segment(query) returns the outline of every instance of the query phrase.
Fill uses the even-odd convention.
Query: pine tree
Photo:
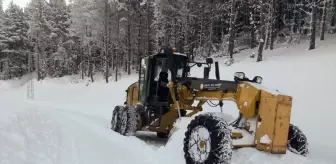
[[[0,14],[3,14],[3,0],[0,0]]]
[[[6,70],[3,70],[3,75],[6,79],[10,79],[10,78],[23,76],[27,71],[27,56],[29,48],[29,42],[27,38],[28,25],[25,18],[23,11],[20,7],[11,2],[8,7],[4,14],[4,19],[3,26],[4,24],[3,32],[3,36],[2,43],[4,43],[8,46],[2,49],[2,60],[6,66]]]
[[[327,0],[323,0],[323,7],[322,11],[323,9],[321,24],[321,31],[320,40],[324,40],[325,38],[326,23],[326,19],[327,15],[328,4]]]
[[[311,6],[312,10],[310,15],[311,15],[310,32],[310,37],[309,50],[315,49],[315,43],[316,33],[316,29],[317,13],[317,5],[316,1],[318,0],[312,0]]]
[[[92,50],[94,45],[94,39],[97,35],[98,31],[96,18],[98,10],[92,6],[95,4],[89,0],[74,0],[71,9],[70,25],[69,29],[70,35],[79,38],[80,47],[81,51],[80,52],[81,59],[79,64],[81,69],[83,79],[85,74],[86,75],[91,78],[92,83],[94,81],[93,76]]]
[[[47,61],[48,65],[48,75],[52,77],[58,77],[62,76],[67,75],[71,72],[69,66],[70,68],[70,60],[72,59],[70,55],[66,49],[70,48],[67,41],[69,40],[69,33],[67,29],[69,28],[69,21],[68,23],[69,16],[69,12],[64,0],[51,0],[47,7],[48,10],[45,13],[45,15],[49,29],[48,38],[50,38],[50,43],[48,46],[48,57]]]
[[[257,62],[259,62],[263,60],[263,51],[265,43],[266,33],[266,4],[266,0],[260,0],[260,23],[259,36],[258,40],[259,40],[258,54],[257,58]]]
[[[28,13],[29,17],[29,29],[28,34],[31,39],[32,44],[33,42],[34,48],[36,65],[37,77],[38,80],[42,80],[46,75],[47,64],[46,59],[46,48],[49,44],[49,39],[48,35],[50,34],[50,26],[48,26],[48,22],[46,22],[46,17],[45,13],[47,10],[47,6],[44,0],[32,0],[28,5],[26,9]]]
[[[333,33],[335,33],[336,31],[336,0],[332,0],[331,5],[332,5],[331,10],[331,18],[330,22],[331,20],[330,24],[331,28],[330,32]]]

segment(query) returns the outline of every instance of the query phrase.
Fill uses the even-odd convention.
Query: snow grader
[[[220,80],[220,76],[218,62],[215,62],[215,71],[216,79],[210,79],[209,74],[213,63],[213,58],[207,58],[205,62],[196,62],[190,61],[187,55],[177,53],[174,48],[164,47],[156,54],[142,58],[140,63],[139,80],[130,85],[126,91],[127,93],[126,100],[123,105],[116,106],[113,111],[111,122],[111,129],[116,132],[126,136],[130,136],[135,135],[137,131],[145,131],[156,132],[158,137],[167,138],[174,126],[176,121],[185,117],[192,117],[185,133],[184,144],[184,156],[187,164],[227,164],[231,163],[233,149],[247,147],[254,147],[255,149],[273,154],[285,154],[287,150],[305,156],[308,154],[307,139],[300,129],[290,123],[292,101],[292,97],[273,90],[268,89],[262,86],[262,77],[256,75],[252,80],[247,78],[243,72],[235,72],[233,81],[225,80]],[[232,120],[227,119],[223,106],[223,101],[231,101],[235,102],[239,111],[239,117]],[[217,101],[221,111],[217,113],[205,113],[202,107],[209,101]],[[193,66],[204,67],[203,78],[190,77],[190,71]]]

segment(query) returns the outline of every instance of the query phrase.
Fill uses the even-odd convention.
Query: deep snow
[[[167,163],[184,164],[183,155],[183,145],[184,131],[190,119],[185,119],[178,123],[178,129],[165,146],[165,140],[156,140],[154,134],[141,133],[133,137],[120,136],[109,129],[112,112],[115,105],[122,105],[126,97],[125,89],[138,78],[135,76],[123,77],[120,81],[107,84],[100,80],[87,86],[87,82],[79,80],[76,84],[71,76],[58,79],[48,79],[41,82],[35,82],[35,100],[26,100],[26,88],[21,81],[0,81],[0,164],[19,164],[23,163],[32,164],[61,164],[74,163],[87,164],[96,163],[102,164],[106,163],[125,164],[135,163],[142,164],[163,164]],[[284,163],[333,163],[334,155],[336,148],[336,143],[332,141],[336,136],[332,119],[336,117],[335,108],[333,104],[336,99],[336,78],[335,74],[336,70],[336,36],[331,37],[318,46],[316,50],[308,51],[305,42],[293,48],[279,48],[271,52],[265,51],[265,61],[258,63],[248,57],[251,52],[244,52],[237,55],[236,63],[229,67],[220,64],[221,79],[233,80],[233,73],[243,71],[251,78],[256,75],[262,76],[264,80],[262,84],[268,88],[276,89],[293,97],[292,115],[291,122],[301,128],[308,138],[311,154],[307,159],[289,152],[285,155],[271,155],[249,148],[237,150],[233,155],[233,163],[237,164]],[[234,117],[237,116],[237,107],[231,102],[224,102],[224,112]],[[202,76],[202,69],[197,67],[192,69],[192,76]],[[211,108],[207,106],[205,111],[220,111],[216,108]],[[224,59],[215,59],[223,63]],[[214,78],[214,70],[210,74]]]

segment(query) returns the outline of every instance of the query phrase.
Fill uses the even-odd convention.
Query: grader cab
[[[209,79],[209,74],[213,60],[207,57],[206,62],[192,62],[186,55],[174,52],[173,48],[162,48],[158,54],[142,58],[140,64],[139,80],[128,87],[126,91],[128,95],[123,106],[118,106],[114,109],[111,122],[111,129],[125,136],[134,135],[138,131],[145,131],[156,132],[159,137],[168,137],[175,123],[179,118],[188,117],[195,117],[188,126],[184,140],[184,150],[186,162],[191,164],[198,163],[230,163],[233,148],[254,147],[261,151],[278,154],[283,154],[288,150],[303,155],[308,155],[307,140],[298,127],[290,124],[290,120],[292,101],[292,97],[273,90],[267,89],[262,84],[262,77],[256,76],[251,80],[245,76],[244,72],[235,72],[233,81],[225,80],[220,80],[219,67],[218,62],[215,63],[215,67],[216,79]],[[239,111],[239,117],[234,120],[229,120],[225,115],[225,107],[223,110],[223,101],[232,101],[236,103]],[[217,113],[203,113],[203,105],[210,101],[217,101],[221,111]],[[205,65],[204,69],[203,78],[193,77],[189,77],[191,68],[195,66],[201,67]]]

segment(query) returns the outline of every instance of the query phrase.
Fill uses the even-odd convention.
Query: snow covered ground
[[[188,118],[179,124],[180,128],[165,145],[165,140],[157,140],[153,134],[141,133],[133,137],[123,137],[110,130],[110,120],[114,106],[123,104],[126,95],[125,89],[136,80],[138,76],[124,77],[119,81],[106,84],[101,80],[87,86],[87,82],[81,81],[74,83],[71,77],[56,79],[48,79],[41,82],[35,82],[35,100],[26,100],[26,87],[20,81],[0,82],[0,164],[20,164],[24,163],[31,164],[90,164],[94,163],[101,164],[109,163],[118,164],[129,164],[133,163],[144,164],[184,164],[183,153],[183,146],[184,130],[188,122]],[[289,152],[285,155],[270,155],[251,148],[236,150],[233,155],[233,163],[237,164],[286,163],[333,163],[336,144],[333,140],[335,136],[333,120],[336,116],[335,106],[336,78],[335,74],[336,70],[336,39],[327,38],[323,44],[317,45],[317,50],[307,51],[307,44],[298,45],[294,48],[279,48],[271,52],[265,51],[265,61],[258,63],[248,57],[250,52],[243,52],[238,55],[236,63],[229,67],[220,64],[221,79],[233,80],[233,72],[243,71],[251,78],[257,74],[264,78],[263,84],[268,87],[278,89],[282,92],[293,96],[292,123],[300,127],[308,137],[311,154],[307,159]],[[233,116],[237,116],[237,110],[235,104],[225,102],[224,111]],[[197,76],[202,76],[202,71],[198,68],[194,68],[192,75]],[[219,109],[206,107],[206,111],[219,111]],[[216,59],[223,63],[223,59]],[[214,78],[214,71],[210,75]]]

